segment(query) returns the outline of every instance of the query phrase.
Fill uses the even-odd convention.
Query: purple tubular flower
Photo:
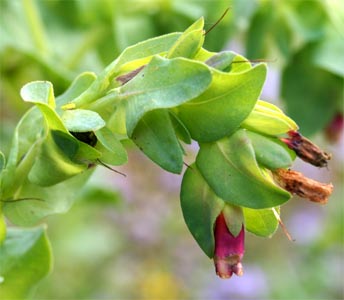
[[[215,250],[214,261],[216,273],[220,278],[225,279],[230,278],[234,272],[238,276],[243,276],[243,267],[241,262],[244,254],[244,241],[245,235],[244,224],[239,234],[235,237],[229,230],[226,223],[223,213],[220,213],[216,220],[214,232],[215,238]]]
[[[298,157],[307,162],[315,166],[322,167],[327,167],[327,161],[331,159],[331,155],[323,151],[316,145],[306,138],[301,135],[298,131],[290,130],[292,131],[287,132],[289,138],[280,138],[281,141],[285,143],[288,147],[294,151]]]

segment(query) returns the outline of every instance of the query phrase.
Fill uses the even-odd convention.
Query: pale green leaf
[[[9,228],[4,243],[0,247],[0,294],[2,299],[22,299],[28,297],[34,288],[51,270],[52,256],[50,244],[46,235],[46,231],[44,226],[27,229]]]

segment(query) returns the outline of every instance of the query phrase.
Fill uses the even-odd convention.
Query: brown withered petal
[[[298,157],[307,162],[315,166],[322,167],[327,167],[327,161],[331,159],[331,155],[323,151],[316,145],[308,139],[302,136],[299,132],[295,131],[290,131],[286,134],[288,134],[289,138],[281,138],[280,140],[286,144],[290,149],[294,150]]]
[[[295,194],[303,198],[307,198],[311,201],[323,204],[327,203],[328,198],[331,194],[333,190],[333,186],[331,183],[327,184],[316,181],[305,177],[302,173],[295,171],[284,169],[278,169],[273,172],[274,180],[283,188],[290,192],[290,193]]]
[[[121,84],[122,85],[123,85],[128,82],[136,76],[145,66],[145,65],[142,66],[132,71],[117,77],[116,76],[116,81],[120,82]]]

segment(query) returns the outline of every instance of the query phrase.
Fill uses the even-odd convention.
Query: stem
[[[22,0],[22,2],[28,25],[32,35],[34,44],[35,44],[36,48],[42,55],[46,55],[48,51],[48,45],[44,28],[42,20],[40,16],[37,8],[33,0]]]

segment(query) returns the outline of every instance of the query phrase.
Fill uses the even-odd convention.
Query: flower
[[[237,236],[234,236],[229,230],[226,223],[225,218],[223,213],[221,212],[217,218],[215,224],[214,234],[215,236],[215,247],[214,262],[217,275],[221,278],[226,279],[231,277],[233,273],[239,276],[243,276],[243,267],[241,262],[244,254],[244,241],[245,235],[244,224],[241,230]]]
[[[279,138],[283,142],[291,149],[303,160],[315,166],[322,167],[327,167],[327,161],[331,159],[331,155],[323,151],[316,145],[306,138],[301,135],[298,131],[291,130],[287,132],[289,138]]]
[[[295,171],[283,169],[278,169],[273,172],[274,180],[283,188],[290,192],[299,196],[303,198],[307,198],[311,201],[323,204],[327,203],[328,198],[331,194],[333,190],[333,186],[331,183],[329,184],[322,183],[305,177],[302,173]]]
[[[328,140],[333,143],[338,142],[344,129],[344,120],[343,113],[337,113],[325,129],[325,134]]]

